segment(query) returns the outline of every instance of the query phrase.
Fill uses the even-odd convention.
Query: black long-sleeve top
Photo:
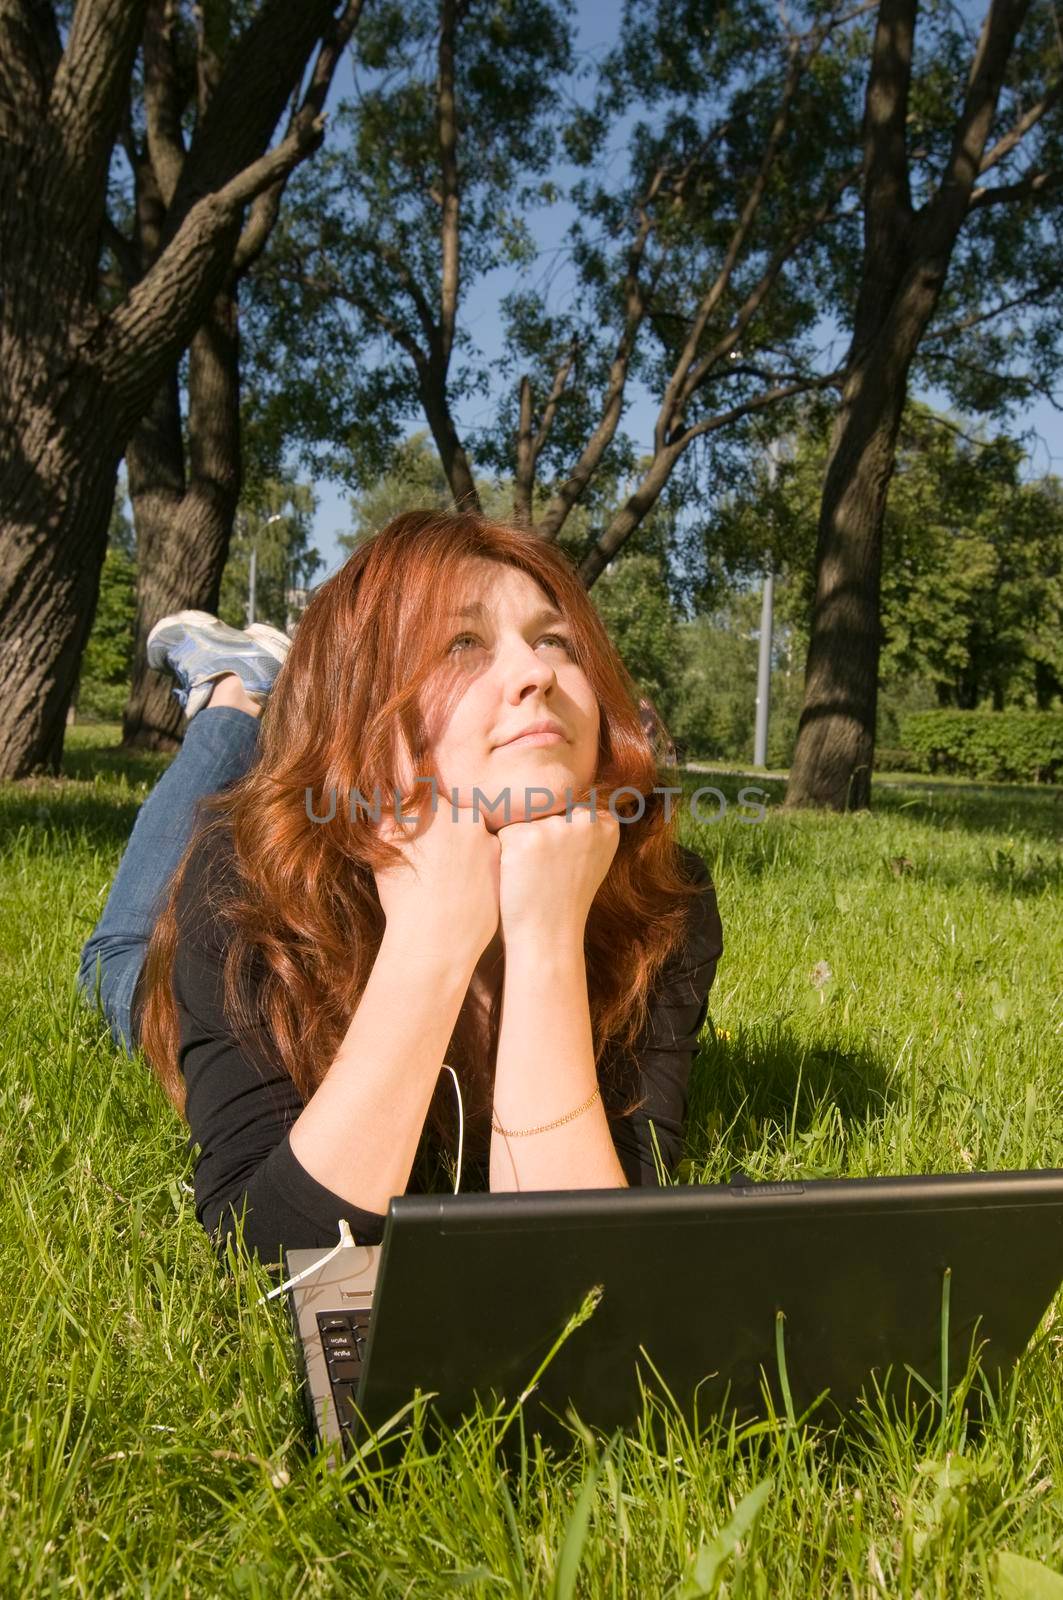
[[[228,835],[216,835],[213,844],[195,849],[177,907],[179,933],[173,980],[180,1029],[179,1062],[185,1085],[190,1145],[199,1147],[194,1186],[197,1218],[222,1245],[236,1215],[244,1214],[244,1242],[264,1258],[275,1262],[282,1248],[329,1246],[338,1240],[338,1218],[345,1217],[358,1243],[380,1243],[385,1218],[332,1193],[305,1170],[290,1148],[289,1131],[304,1103],[265,1030],[255,1036],[253,1055],[237,1043],[224,1010],[222,974],[226,936],[218,918],[207,909],[206,884],[235,869]],[[640,1076],[635,1094],[648,1096],[641,1110],[612,1124],[614,1145],[630,1186],[657,1184],[650,1128],[652,1120],[663,1162],[670,1172],[680,1157],[689,1073],[707,1015],[708,995],[722,949],[722,931],[714,888],[703,860],[694,852],[679,846],[689,878],[703,886],[703,894],[692,901],[686,943],[663,967],[651,994],[647,1021],[632,1052]],[[486,1188],[486,1166],[480,1165],[479,1178]]]

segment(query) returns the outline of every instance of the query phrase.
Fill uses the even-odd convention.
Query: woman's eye
[[[463,647],[467,641],[475,645],[481,645],[482,643],[478,636],[469,633],[465,633],[454,638],[448,648],[448,653],[464,653]],[[571,645],[569,639],[565,636],[557,634],[543,635],[539,642],[550,642],[559,646],[567,652],[571,653]]]

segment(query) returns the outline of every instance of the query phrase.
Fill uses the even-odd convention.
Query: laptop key
[[[330,1363],[330,1375],[334,1385],[338,1382],[355,1382],[361,1374],[362,1365],[360,1361],[352,1359],[337,1361]]]
[[[336,1416],[341,1425],[350,1426],[356,1425],[358,1420],[355,1408],[355,1400],[356,1386],[352,1384],[335,1383],[333,1388]]]

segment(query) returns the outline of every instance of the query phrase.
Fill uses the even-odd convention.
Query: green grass
[[[2,1046],[3,1266],[0,1592],[4,1594],[623,1596],[1032,1596],[1063,1595],[1063,1383],[1057,1301],[994,1421],[974,1432],[955,1403],[922,1434],[867,1410],[833,1438],[812,1417],[794,1426],[778,1417],[741,1434],[713,1421],[696,1441],[674,1417],[656,1445],[647,1421],[612,1441],[578,1432],[565,1459],[535,1448],[504,1470],[488,1418],[473,1419],[433,1454],[413,1414],[401,1464],[382,1477],[371,1456],[333,1474],[305,1451],[283,1307],[255,1305],[268,1277],[249,1263],[222,1277],[192,1212],[185,1135],[141,1061],[127,1061],[75,992],[78,950],[97,918],[138,805],[167,758],[121,756],[105,748],[116,732],[107,726],[69,729],[65,777],[0,788],[0,1042]],[[683,824],[683,837],[711,862],[727,938],[711,1006],[728,1039],[706,1040],[692,1086],[688,1177],[716,1181],[737,1165],[759,1178],[1063,1165],[1060,794],[881,790],[873,815],[784,815],[779,784],[763,782],[772,799],[764,823]],[[707,775],[685,774],[688,792]]]

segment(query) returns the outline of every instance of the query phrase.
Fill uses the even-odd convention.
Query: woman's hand
[[[504,942],[509,949],[515,940],[553,941],[568,934],[582,938],[589,910],[618,848],[620,823],[608,809],[594,813],[580,807],[569,817],[554,815],[502,826],[496,836],[500,846],[499,908]]]
[[[497,837],[488,831],[483,816],[467,807],[454,811],[447,799],[440,799],[434,812],[428,812],[414,838],[415,824],[403,825],[385,812],[376,832],[402,849],[404,861],[374,873],[379,899],[386,918],[388,933],[405,932],[413,948],[442,947],[475,963],[499,929],[500,848]]]

